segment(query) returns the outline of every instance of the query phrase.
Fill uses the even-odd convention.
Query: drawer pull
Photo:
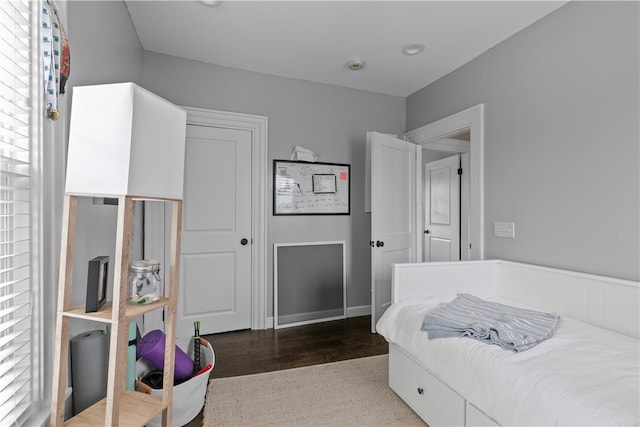
[[[418,387],[417,390],[418,394],[423,395],[424,393],[424,389],[420,387]]]

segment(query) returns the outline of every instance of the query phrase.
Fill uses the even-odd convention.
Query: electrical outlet
[[[494,222],[494,236],[496,237],[511,238],[515,238],[515,222]]]

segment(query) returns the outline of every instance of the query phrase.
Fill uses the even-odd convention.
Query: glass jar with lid
[[[128,302],[136,305],[147,304],[159,300],[163,295],[163,290],[162,281],[160,277],[160,263],[155,260],[140,260],[131,262],[129,278],[129,293]]]

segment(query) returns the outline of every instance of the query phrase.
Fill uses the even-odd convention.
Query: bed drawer
[[[389,386],[424,420],[431,426],[448,425],[461,426],[465,424],[465,400],[440,381],[431,375],[392,343],[389,347]]]

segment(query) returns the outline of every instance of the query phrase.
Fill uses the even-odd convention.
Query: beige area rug
[[[383,355],[253,375],[215,379],[209,383],[205,402],[203,426],[209,426],[425,426],[421,420],[388,386],[388,355]]]

